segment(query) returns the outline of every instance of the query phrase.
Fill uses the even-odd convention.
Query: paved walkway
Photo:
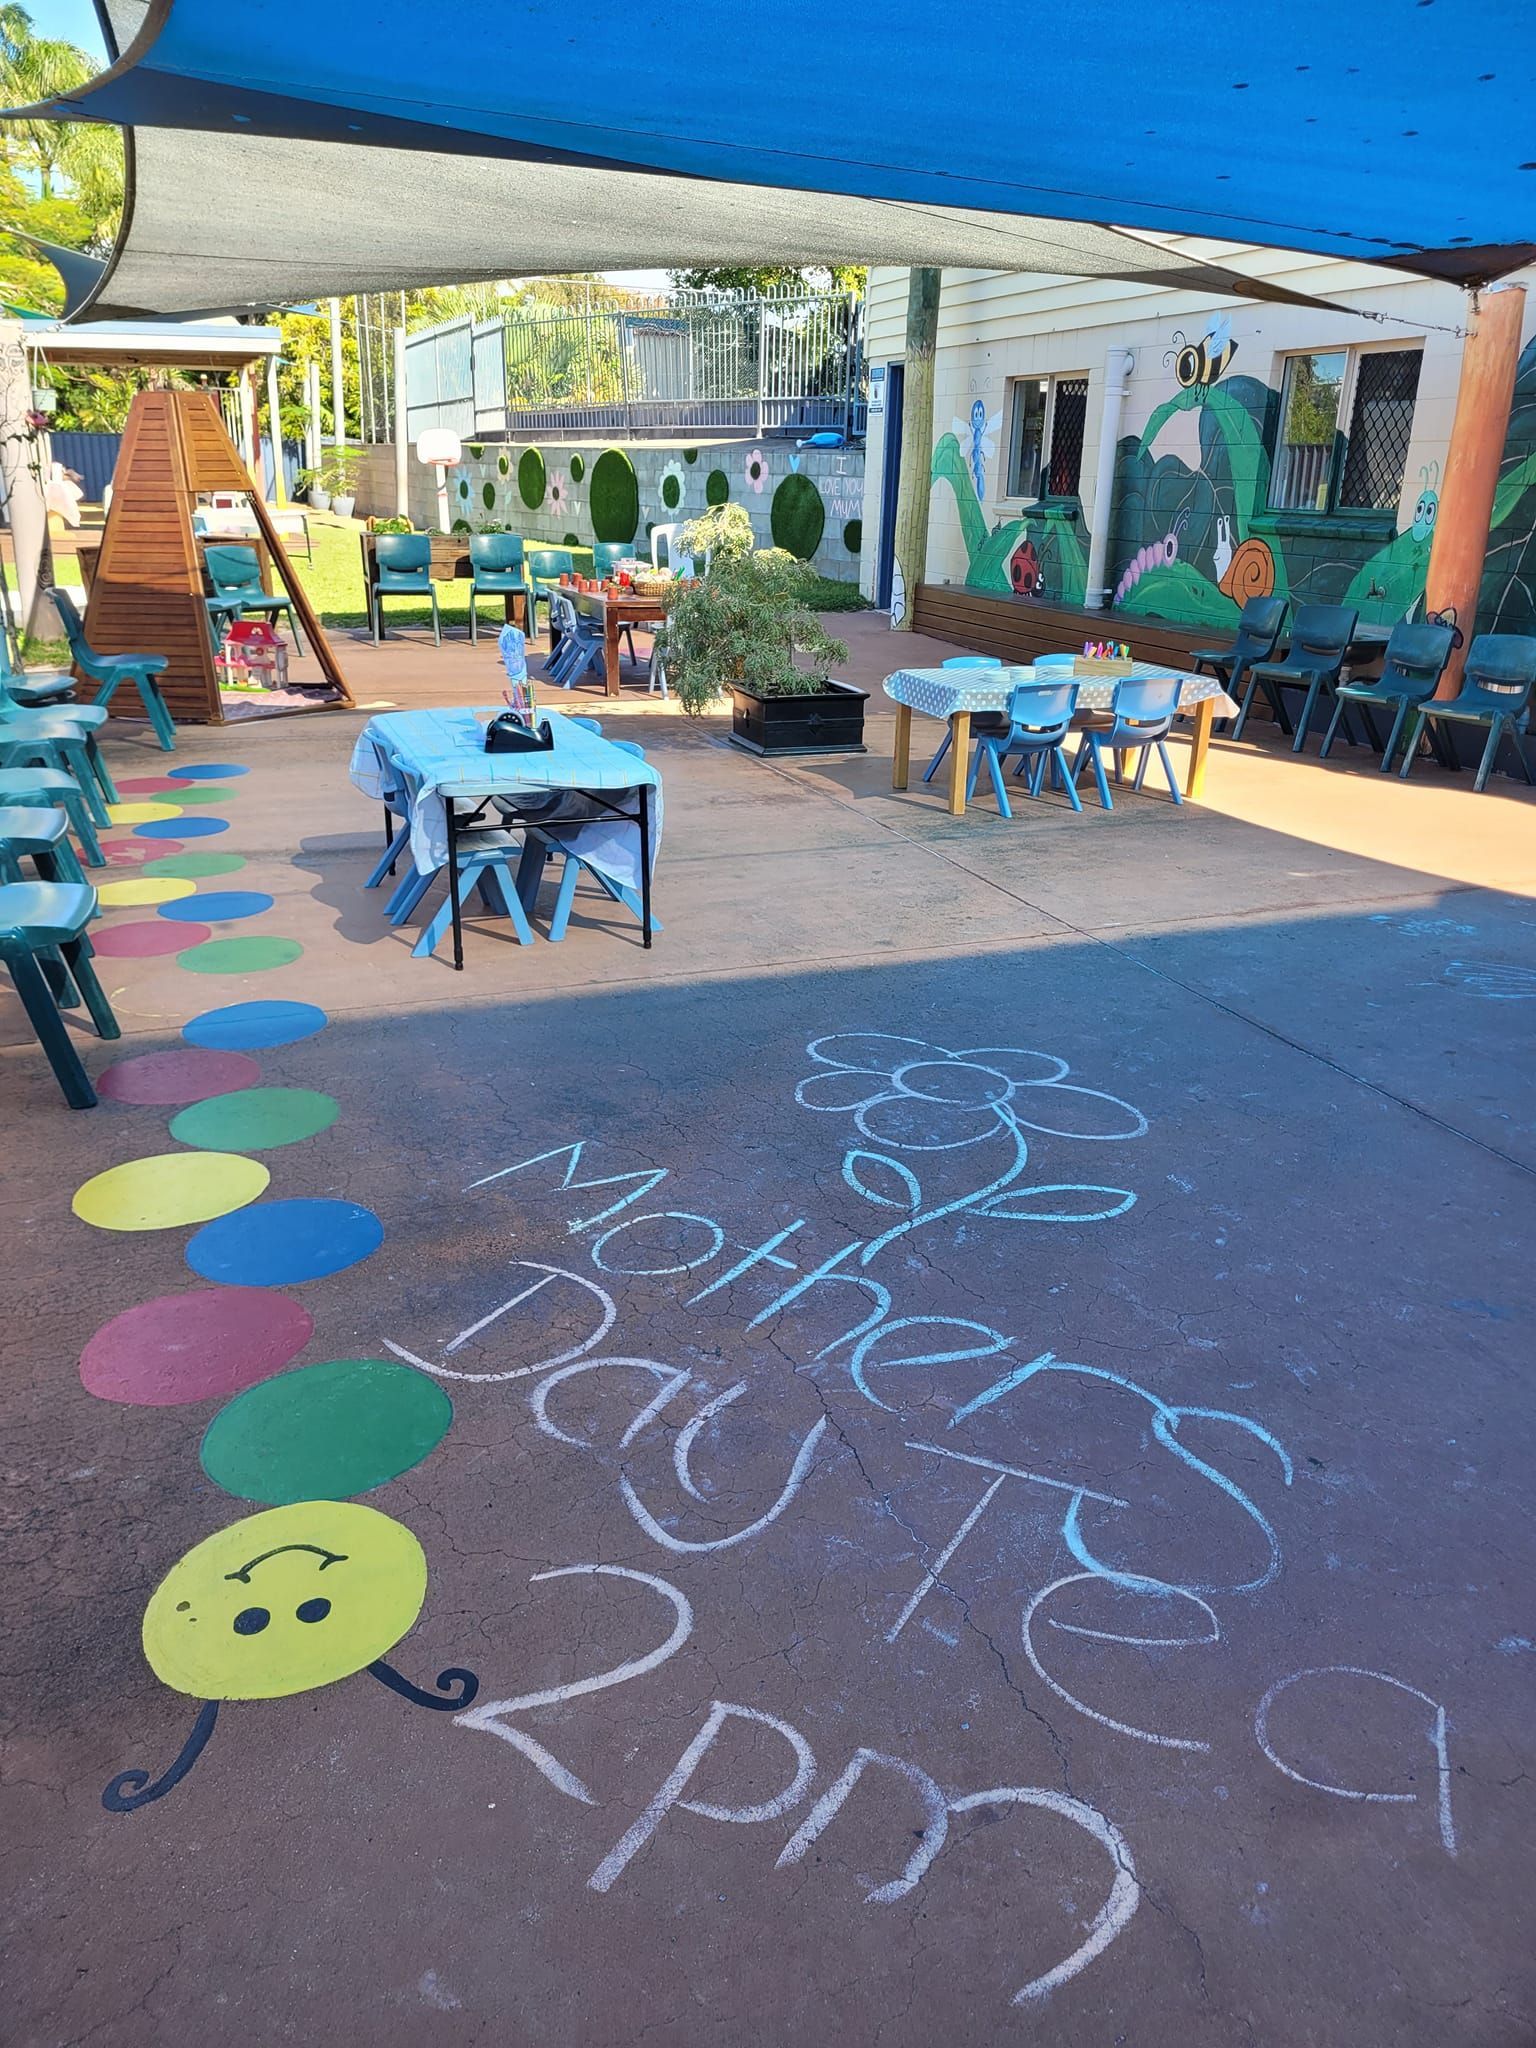
[[[87,1055],[119,1097],[72,1116],[0,1008],[7,1336],[3,1423],[16,1503],[5,1584],[9,1952],[23,1957],[6,2034],[21,2048],[362,2038],[374,2043],[968,2043],[1518,2047],[1536,2026],[1527,1904],[1532,1870],[1530,1238],[1536,1215],[1536,811],[1525,798],[1216,745],[1204,808],[1130,797],[1110,815],[1023,804],[1013,825],[890,789],[883,719],[863,759],[766,765],[702,727],[625,706],[603,719],[643,741],[667,782],[657,947],[585,891],[565,943],[520,950],[488,923],[470,930],[466,973],[415,961],[362,889],[379,821],[344,779],[356,718],[326,716],[189,739],[181,760],[247,769],[180,810],[229,825],[185,845],[240,861],[171,902],[114,908],[111,930],[207,913],[179,951],[105,960],[126,1039]],[[120,1772],[165,1773],[215,1693],[251,1678],[182,1782],[132,1812],[101,1805]],[[890,644],[875,620],[852,620],[853,675],[871,680]],[[244,1026],[188,1020],[243,1003],[310,1005]],[[404,700],[408,661],[384,650],[378,695]],[[191,1050],[238,1067],[132,1063]]]

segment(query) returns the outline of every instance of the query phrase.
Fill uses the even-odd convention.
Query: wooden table
[[[901,670],[885,679],[885,693],[897,706],[892,788],[906,791],[909,779],[912,711],[948,722],[950,733],[949,811],[954,816],[964,815],[969,764],[971,717],[975,712],[1004,712],[1014,687],[1035,680],[1042,684],[1078,681],[1078,710],[1109,710],[1115,686],[1115,679],[1071,677],[1066,671],[1023,667]],[[1238,707],[1214,678],[1140,662],[1133,664],[1134,681],[1178,677],[1182,685],[1178,709],[1192,714],[1191,752],[1184,791],[1192,800],[1200,795],[1214,718],[1236,716]]]
[[[430,542],[429,574],[433,580],[447,582],[472,580],[472,567],[468,547],[469,535],[426,535]],[[365,611],[371,611],[370,592],[375,573],[376,543],[381,536],[365,530],[360,536],[365,595]],[[503,595],[505,620],[527,630],[527,594],[520,593],[486,593]]]
[[[621,595],[606,596],[600,592],[581,591],[566,587],[562,592],[584,616],[603,619],[606,693],[610,698],[620,696],[619,640],[622,629],[627,626],[654,627],[668,616],[665,597],[645,596],[632,592]]]

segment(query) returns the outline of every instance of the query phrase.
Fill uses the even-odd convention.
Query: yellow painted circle
[[[257,1160],[226,1152],[193,1152],[160,1155],[129,1161],[93,1177],[77,1190],[72,1205],[75,1215],[98,1228],[122,1231],[159,1230],[208,1221],[252,1202],[267,1188],[270,1170]]]
[[[281,1698],[345,1678],[386,1654],[412,1627],[425,1597],[427,1570],[422,1547],[409,1528],[373,1508],[353,1502],[316,1501],[282,1506],[238,1521],[204,1540],[179,1560],[153,1594],[144,1613],[142,1637],[145,1656],[158,1677],[173,1689],[207,1701]]]
[[[196,893],[196,884],[190,879],[166,877],[140,877],[101,884],[97,890],[99,901],[106,906],[133,906],[154,905],[176,900]]]
[[[122,803],[107,806],[110,821],[115,825],[133,825],[170,819],[183,814],[183,806],[156,802],[140,802]]]

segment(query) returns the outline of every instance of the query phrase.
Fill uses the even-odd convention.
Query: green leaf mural
[[[1118,613],[1159,616],[1194,624],[1216,626],[1226,629],[1234,628],[1240,608],[1206,577],[1184,561],[1175,561],[1148,569],[1115,608]]]
[[[543,504],[546,488],[546,469],[542,453],[537,448],[528,448],[523,451],[518,464],[518,489],[523,503],[529,510],[536,510]]]
[[[1490,526],[1496,528],[1504,524],[1512,514],[1525,492],[1536,480],[1536,452],[1533,452],[1501,478],[1496,490]]]
[[[817,552],[825,526],[825,510],[819,489],[811,478],[801,473],[793,473],[783,479],[774,492],[770,513],[770,527],[775,546],[786,550],[803,561],[809,561]]]
[[[1218,424],[1226,444],[1230,471],[1237,539],[1246,539],[1254,514],[1268,502],[1270,466],[1260,431],[1249,409],[1226,389],[1196,387],[1180,390],[1152,414],[1139,442],[1143,454],[1148,454],[1166,422],[1178,413],[1199,407]]]
[[[988,540],[986,521],[976,493],[973,477],[963,457],[956,436],[949,431],[941,437],[934,449],[931,476],[931,483],[948,482],[954,493],[963,539],[973,572],[966,580],[972,583],[978,557]],[[1002,587],[1009,588],[1005,575]]]
[[[494,484],[487,480],[482,487],[482,500],[486,510],[494,510],[496,502],[496,492]]]
[[[639,487],[632,461],[622,449],[610,448],[599,455],[592,468],[588,497],[595,540],[609,542],[630,542],[636,534],[640,515]]]
[[[1365,620],[1388,625],[1407,617],[1423,596],[1429,560],[1430,541],[1409,529],[1399,533],[1360,566],[1339,601],[1360,611]]]
[[[571,455],[569,467],[570,475],[573,481],[578,483],[582,481],[585,475],[586,466],[584,458],[578,451]]]

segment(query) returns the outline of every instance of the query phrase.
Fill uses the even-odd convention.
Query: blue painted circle
[[[165,839],[179,842],[191,839],[211,836],[229,830],[229,821],[221,818],[184,814],[178,818],[152,821],[132,828],[135,836],[151,839]]]
[[[317,1034],[328,1022],[327,1014],[318,1006],[292,1001],[272,1000],[247,1002],[210,1009],[187,1022],[181,1034],[192,1045],[219,1050],[253,1050],[289,1044]]]
[[[229,1285],[283,1287],[330,1275],[358,1263],[375,1251],[385,1235],[381,1221],[371,1210],[347,1201],[318,1198],[293,1198],[251,1204],[196,1231],[185,1249],[188,1266],[202,1277]]]
[[[207,779],[226,779],[241,776],[249,772],[247,767],[235,764],[214,764],[183,766],[168,770],[169,779],[191,782],[197,782]]]
[[[194,895],[159,906],[160,912],[176,921],[192,923],[238,920],[256,916],[273,907],[274,899],[271,895],[252,891],[213,891]]]

